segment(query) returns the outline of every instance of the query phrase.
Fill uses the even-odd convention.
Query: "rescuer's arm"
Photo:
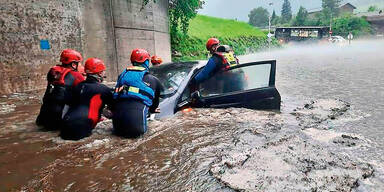
[[[115,90],[105,85],[101,84],[99,84],[103,87],[102,98],[103,102],[109,106],[110,105],[113,103],[113,91]]]
[[[107,118],[111,119],[113,115],[112,114],[111,110],[113,109],[113,102],[114,104],[113,95],[113,89],[108,87],[104,85],[103,84],[104,89],[102,95],[102,99],[104,104],[105,102],[106,106],[103,110],[103,115]]]
[[[155,93],[152,106],[150,106],[149,111],[150,113],[154,113],[158,111],[155,109],[157,109],[159,105],[160,94],[163,89],[164,89],[162,84],[161,83],[155,76],[149,74],[144,76],[143,81],[149,84],[152,89],[153,89]]]
[[[198,84],[209,78],[216,69],[217,67],[216,61],[215,63],[215,58],[213,57],[211,57],[208,61],[207,65],[194,77],[193,82],[193,83]]]

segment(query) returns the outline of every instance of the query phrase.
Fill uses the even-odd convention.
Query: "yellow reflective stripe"
[[[142,71],[147,70],[143,67],[135,66],[131,66],[127,67],[127,70],[133,70]]]
[[[139,93],[140,91],[140,89],[136,87],[131,86],[128,88],[128,92]],[[121,87],[115,89],[115,92],[120,92],[124,90],[125,86],[121,86]]]
[[[226,59],[228,63],[236,62],[236,60],[233,54],[231,53],[224,53],[223,55]]]
[[[129,92],[138,93],[139,93],[139,88],[130,86],[128,90]]]

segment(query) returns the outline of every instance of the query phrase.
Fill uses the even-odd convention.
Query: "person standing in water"
[[[86,62],[84,68],[86,75],[86,80],[75,87],[72,92],[71,99],[69,103],[69,110],[64,116],[60,135],[63,139],[74,140],[78,140],[91,135],[92,131],[100,120],[102,112],[106,104],[112,105],[112,89],[101,83],[105,77],[105,70],[106,68],[104,63],[101,59],[95,58],[89,58]]]
[[[148,112],[154,113],[156,112],[160,112],[158,108],[160,92],[163,87],[158,79],[149,73],[149,67],[150,55],[145,49],[134,49],[131,54],[131,59],[132,66],[127,67],[126,70],[119,75],[115,89],[114,96],[114,106],[112,110],[113,115],[112,119],[113,125],[113,130],[116,135],[128,138],[137,137],[147,132],[147,120]]]
[[[66,49],[61,52],[60,59],[61,65],[56,65],[50,69],[47,75],[47,79],[48,83],[43,99],[43,103],[41,107],[40,112],[36,120],[36,125],[41,126],[47,130],[59,130],[62,120],[62,115],[68,93],[70,93],[71,89],[80,83],[80,82],[84,81],[84,77],[77,70],[79,64],[82,60],[82,57],[80,53],[74,50],[70,49]]]

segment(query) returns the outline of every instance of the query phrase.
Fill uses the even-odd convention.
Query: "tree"
[[[293,24],[295,26],[301,26],[305,25],[306,22],[308,17],[308,13],[306,9],[305,8],[301,6],[299,10],[297,15]]]
[[[369,35],[373,33],[373,30],[370,24],[364,19],[360,17],[355,17],[351,15],[345,15],[343,16],[335,19],[333,23],[333,32],[338,35],[345,36],[345,37],[350,33],[348,32],[352,32],[353,35],[357,37],[358,36]]]
[[[277,15],[276,14],[274,9],[271,17],[271,21],[272,20],[276,19]]]
[[[169,11],[170,27],[171,35],[175,35],[180,29],[185,34],[187,34],[189,25],[189,21],[197,15],[197,10],[202,7],[203,3],[204,5],[204,0],[169,0]],[[147,4],[150,0],[144,0],[143,3],[143,7]],[[152,0],[155,4],[157,0]]]
[[[292,17],[292,13],[291,6],[289,0],[284,0],[284,2],[282,8],[282,13],[281,17],[282,23],[287,23],[291,21]]]
[[[254,25],[252,26],[263,27],[268,26],[269,15],[269,11],[268,13],[267,9],[260,7],[259,7],[252,10],[251,11],[248,16],[249,18],[249,24]]]
[[[329,24],[331,19],[332,18],[336,18],[339,14],[339,9],[341,0],[322,0],[322,22],[325,24]]]
[[[375,5],[373,5],[368,8],[368,12],[374,12],[379,10],[377,6]]]
[[[271,24],[273,25],[277,24],[274,22],[276,22],[277,16],[275,12],[275,11],[274,9],[271,17]]]

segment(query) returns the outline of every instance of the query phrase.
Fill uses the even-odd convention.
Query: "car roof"
[[[175,62],[165,63],[157,66],[153,66],[150,68],[166,68],[171,67],[175,65],[183,64],[184,65],[193,65],[192,69],[193,68],[200,68],[204,67],[207,63],[207,61],[205,60],[198,60],[200,61],[195,61],[179,62]]]

